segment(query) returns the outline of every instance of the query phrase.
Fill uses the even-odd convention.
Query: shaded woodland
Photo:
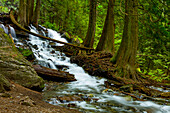
[[[19,35],[26,34],[26,35],[31,34],[45,40],[51,41],[50,46],[56,50],[59,50],[71,58],[71,62],[83,67],[86,72],[93,76],[97,76],[107,78],[104,85],[109,89],[111,89],[133,97],[138,100],[144,100],[137,96],[131,95],[132,93],[137,95],[140,93],[147,94],[143,97],[148,98],[154,97],[169,98],[170,94],[169,92],[163,92],[152,89],[149,86],[161,87],[165,89],[169,88],[170,84],[170,43],[168,11],[169,9],[169,1],[167,0],[103,0],[26,0],[0,0],[0,23],[5,25],[9,24],[14,26],[19,31]],[[65,67],[59,66],[60,70],[51,69],[38,65],[34,64],[35,58],[28,59],[27,53],[24,53],[24,48],[20,47],[18,49],[21,53],[10,53],[9,58],[9,62],[5,61],[13,66],[12,63],[17,63],[17,60],[23,59],[23,56],[29,60],[27,67],[31,69],[31,77],[34,76],[35,80],[32,85],[28,80],[29,84],[18,81],[19,80],[18,76],[7,76],[8,71],[5,71],[6,65],[2,65],[0,76],[1,76],[0,82],[2,82],[0,89],[3,92],[10,89],[10,87],[8,79],[11,79],[21,85],[28,88],[39,91],[43,89],[44,79],[51,80],[56,79],[61,82],[69,81],[75,81],[74,75],[67,73],[69,72],[60,71]],[[34,33],[30,31],[32,25],[38,30],[44,30],[47,34],[47,28],[45,31],[43,27],[52,29],[58,32],[71,43],[64,42]],[[13,38],[5,35],[1,32],[0,36],[2,36],[3,41],[7,40],[12,49],[7,47],[7,49],[16,51],[16,48],[8,38]],[[5,54],[6,45],[5,45],[1,41],[0,46],[5,46],[0,49],[4,53],[1,53],[0,61],[6,59],[1,54]],[[55,46],[52,42],[55,42],[66,45],[59,47]],[[26,65],[24,60],[17,64],[20,65]],[[31,50],[28,50],[30,54],[33,54]],[[17,68],[22,70],[22,66]],[[15,75],[14,71],[11,75]],[[16,57],[12,55],[17,54]]]

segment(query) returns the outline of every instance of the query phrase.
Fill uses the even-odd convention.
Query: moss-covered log
[[[95,50],[92,48],[82,47],[68,43],[60,41],[47,37],[41,35],[31,32],[28,30],[24,28],[18,23],[17,22],[14,17],[13,15],[13,11],[10,11],[10,16],[11,20],[13,23],[14,24],[18,27],[23,31],[38,37],[49,40],[55,42],[63,44],[77,48],[78,48],[82,50]]]

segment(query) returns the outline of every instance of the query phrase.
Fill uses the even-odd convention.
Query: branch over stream
[[[13,15],[13,11],[11,9],[10,14],[10,18],[13,23],[14,24],[18,27],[25,32],[26,32],[35,36],[45,39],[55,42],[63,44],[77,48],[81,49],[82,50],[95,50],[92,48],[82,47],[72,44],[64,42],[49,38],[50,37],[46,37],[35,33],[31,32],[28,30],[22,27],[15,19]]]

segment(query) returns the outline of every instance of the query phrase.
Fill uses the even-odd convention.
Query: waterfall
[[[85,110],[89,110],[93,112],[101,112],[108,113],[113,111],[122,112],[129,112],[127,113],[136,112],[140,112],[145,113],[149,112],[156,113],[168,113],[170,110],[170,106],[156,104],[156,103],[149,101],[136,101],[132,99],[131,100],[127,100],[125,96],[125,95],[119,93],[111,90],[111,92],[110,93],[102,91],[106,89],[104,86],[104,83],[105,79],[103,78],[93,77],[84,71],[82,67],[80,67],[76,64],[70,63],[70,58],[65,56],[65,54],[58,51],[55,51],[50,45],[50,41],[44,40],[32,35],[29,35],[30,41],[28,41],[28,43],[32,49],[33,52],[36,57],[36,59],[40,65],[44,66],[49,68],[56,69],[58,65],[66,66],[68,68],[64,70],[69,73],[74,75],[77,80],[78,81],[71,82],[66,84],[62,84],[62,89],[57,89],[54,91],[50,91],[54,93],[54,95],[52,96],[58,95],[62,96],[70,94],[74,95],[79,94],[84,95],[85,97],[89,94],[93,94],[95,99],[97,99],[97,102],[95,103],[92,101],[88,102],[84,101],[74,101],[62,103],[56,98],[53,98],[48,102],[55,105],[60,105],[72,103],[76,104],[77,107]],[[65,42],[67,42],[67,40],[61,37],[56,31],[50,29],[46,29],[48,30],[48,37]],[[38,30],[33,26],[30,26],[31,32],[33,32],[39,34]],[[63,44],[60,44],[56,43],[57,46],[63,46]],[[106,105],[110,104],[109,108],[109,112]],[[113,95],[115,94],[120,94],[119,96]],[[43,31],[41,31],[44,35]],[[56,52],[51,52],[54,51]]]
[[[60,34],[53,30],[49,29],[48,30],[48,37],[52,38],[53,39],[57,40],[68,43],[66,39],[65,38],[61,38]],[[62,44],[56,43],[56,46],[63,46],[65,44]]]
[[[14,28],[9,25],[10,31],[11,34],[13,38],[16,38],[16,33]]]
[[[2,24],[0,24],[0,27],[4,30],[7,35],[8,33],[8,27],[7,27]]]

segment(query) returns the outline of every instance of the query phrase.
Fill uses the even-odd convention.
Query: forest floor
[[[0,113],[79,113],[79,111],[71,109],[64,108],[59,106],[49,104],[41,100],[43,100],[42,94],[39,92],[34,91],[21,86],[12,82],[12,84],[11,91],[8,91],[4,93],[0,93]]]

